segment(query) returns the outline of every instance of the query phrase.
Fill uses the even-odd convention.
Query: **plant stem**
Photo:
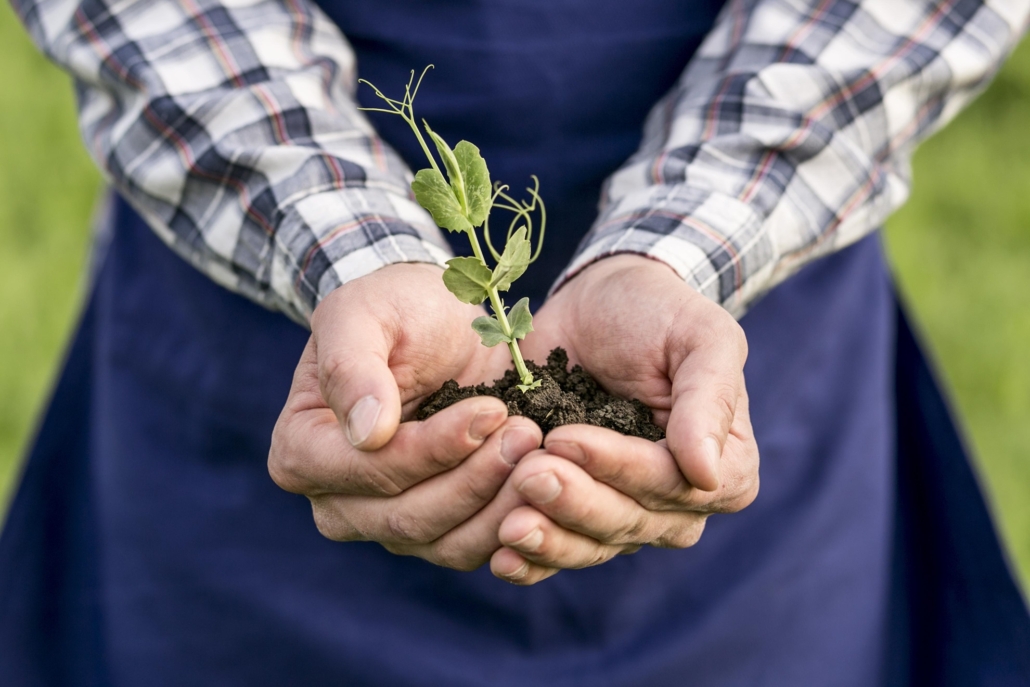
[[[442,175],[441,171],[425,140],[414,119],[412,111],[410,117],[403,114],[401,116],[408,124],[415,134],[419,143],[432,167],[436,172]]]
[[[526,385],[532,384],[534,380],[533,376],[526,365],[516,340],[512,335],[512,330],[505,313],[497,288],[492,286],[488,291],[489,298],[491,306],[501,326],[503,332],[510,340],[508,347],[518,375],[522,383]],[[475,257],[485,265],[485,259],[474,229],[466,233],[469,237]]]
[[[488,291],[489,300],[503,332],[510,340],[508,347],[518,375],[522,383],[526,385],[532,384],[534,379],[525,362],[516,340],[512,335],[512,330],[496,287],[490,287]],[[400,115],[413,131],[426,157],[435,171],[442,176],[442,173],[422,134],[414,118],[413,105],[414,94],[407,91],[404,102],[390,100],[376,90],[378,95],[391,104],[394,113]],[[467,232],[476,258],[485,266],[488,266],[473,227]],[[467,216],[468,212],[467,204],[462,196],[459,200],[462,205],[462,210]],[[525,211],[515,206],[514,210],[521,216]],[[499,260],[495,250],[490,246],[492,255]],[[491,200],[496,200],[497,194],[504,194],[499,191]],[[396,107],[393,103],[398,103],[400,107]]]

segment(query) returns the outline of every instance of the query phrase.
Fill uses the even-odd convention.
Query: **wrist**
[[[656,278],[668,281],[671,287],[676,284],[687,286],[671,266],[661,261],[646,255],[637,253],[619,253],[603,257],[589,264],[570,277],[566,282],[559,287],[562,290],[576,291],[578,295],[588,295],[598,293],[603,285],[613,279],[620,279],[634,274],[641,275],[647,274],[652,279]]]
[[[366,302],[374,309],[381,311],[390,306],[394,297],[401,296],[406,292],[412,294],[406,300],[425,298],[429,299],[439,291],[447,294],[442,279],[443,268],[435,263],[413,262],[403,262],[384,265],[367,274],[348,281],[325,294],[317,304],[310,318],[310,326],[314,331],[324,319],[336,317],[340,306],[345,303]]]

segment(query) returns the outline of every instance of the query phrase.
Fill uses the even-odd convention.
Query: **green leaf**
[[[423,119],[423,125],[433,141],[442,159],[450,181],[450,185],[461,209],[462,215],[468,216],[468,205],[465,190],[465,184],[462,172],[455,154],[444,140],[429,127]]]
[[[447,184],[442,175],[434,169],[423,169],[417,173],[411,187],[419,204],[429,212],[438,226],[453,232],[471,231],[472,227],[464,215],[451,187]]]
[[[517,388],[524,393],[526,393],[537,388],[541,386],[542,380],[538,379],[529,384],[521,384],[517,385]]]
[[[484,346],[492,347],[500,343],[510,343],[511,339],[505,334],[499,321],[494,316],[481,316],[472,321],[472,327],[479,335]]]
[[[532,320],[532,316],[529,309],[529,298],[522,298],[514,305],[508,314],[508,318],[509,324],[512,330],[512,337],[515,339],[524,339],[529,332],[533,331]]]
[[[467,218],[475,228],[482,225],[488,216],[491,207],[492,193],[490,177],[487,165],[477,146],[467,141],[459,141],[454,150],[454,155],[463,179],[465,196],[467,205]]]
[[[460,301],[471,304],[481,304],[488,296],[488,291],[491,274],[490,270],[475,257],[457,257],[447,261],[448,268],[443,272],[443,280],[446,286]]]
[[[491,285],[503,291],[508,290],[513,282],[525,272],[530,262],[531,250],[531,245],[526,237],[527,233],[526,227],[520,227],[507,242],[500,259],[494,270]]]

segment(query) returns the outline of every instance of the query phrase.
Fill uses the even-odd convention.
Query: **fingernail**
[[[523,562],[515,571],[508,573],[501,573],[502,576],[510,580],[517,580],[521,579],[527,575],[529,571],[529,562]]]
[[[537,447],[537,441],[535,433],[526,427],[513,427],[506,430],[501,441],[500,453],[503,460],[510,465],[514,466],[525,454]]]
[[[717,441],[714,437],[708,437],[703,442],[703,449],[713,475],[716,479],[717,484],[719,481],[719,473],[721,453],[719,445]]]
[[[553,472],[548,471],[528,478],[519,485],[518,491],[533,503],[546,504],[558,497],[562,489],[561,483]]]
[[[533,553],[537,551],[543,543],[544,535],[542,531],[538,528],[534,528],[530,533],[517,542],[510,544],[511,547],[529,553]]]
[[[473,419],[469,426],[468,434],[477,441],[483,439],[496,429],[502,420],[508,416],[506,410],[492,410],[478,413]]]
[[[348,439],[353,446],[358,447],[366,441],[372,432],[381,411],[381,405],[375,396],[369,395],[360,399],[352,408],[348,415],[346,428]]]

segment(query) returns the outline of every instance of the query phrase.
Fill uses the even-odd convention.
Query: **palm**
[[[578,362],[612,393],[637,399],[653,409],[655,422],[666,427],[669,449],[693,484],[704,489],[717,489],[719,463],[736,465],[758,455],[747,411],[747,396],[742,373],[747,346],[742,330],[727,312],[689,287],[668,267],[643,257],[626,255],[608,258],[595,263],[565,285],[537,314],[534,332],[525,344],[527,354],[538,360],[556,345],[565,347],[572,362]],[[716,442],[714,447],[705,448],[707,439]]]
[[[338,328],[346,327],[363,330],[360,334],[385,338],[386,362],[395,379],[402,406],[402,417],[409,417],[419,402],[449,379],[455,379],[461,384],[470,384],[500,376],[511,363],[505,347],[485,348],[471,327],[472,320],[484,313],[483,307],[461,304],[446,290],[438,267],[418,264],[401,264],[388,267],[343,287],[331,296],[337,302],[322,304],[316,325],[316,349],[320,340],[335,341]],[[355,321],[354,312],[362,313],[361,321]],[[316,350],[317,359],[322,360],[322,351]]]
[[[566,349],[572,364],[580,364],[609,391],[620,396],[639,399],[655,411],[656,420],[663,425],[671,408],[672,371],[666,353],[671,333],[668,320],[673,318],[667,309],[674,306],[676,298],[667,287],[633,272],[615,274],[613,278],[593,281],[590,288],[581,288],[574,280],[545,303],[534,318],[535,331],[528,337],[524,346],[527,357],[541,362],[555,346]],[[670,318],[662,319],[664,309]]]

